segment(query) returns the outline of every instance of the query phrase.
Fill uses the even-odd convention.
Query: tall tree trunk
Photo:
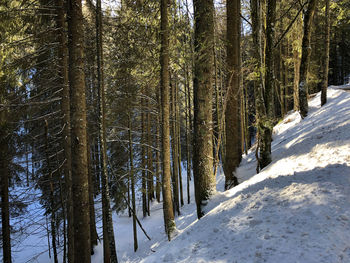
[[[172,175],[173,181],[173,188],[174,208],[174,212],[176,211],[180,216],[180,209],[179,192],[178,161],[177,162],[178,156],[177,134],[176,125],[177,120],[176,117],[176,104],[175,99],[176,87],[176,83],[175,81],[171,87],[171,104],[172,126],[172,131],[171,135],[172,141],[172,157],[173,171]]]
[[[267,128],[263,125],[266,123],[266,111],[263,92],[264,92],[264,78],[263,59],[262,36],[262,8],[260,0],[251,0],[250,3],[251,7],[252,27],[253,42],[254,48],[254,54],[253,54],[256,65],[257,71],[257,78],[254,84],[254,92],[256,113],[257,131],[258,143],[258,147],[261,147],[260,142],[260,137],[264,135],[264,130]],[[257,172],[261,166],[260,158],[258,158]],[[266,150],[260,148],[260,152]]]
[[[194,123],[193,156],[193,168],[195,187],[195,193],[197,209],[197,215],[200,219],[205,213],[204,208],[215,190],[216,181],[213,170],[212,119],[212,83],[213,61],[214,22],[214,5],[213,0],[193,0],[194,7],[195,29],[195,54],[194,77]]]
[[[57,10],[56,22],[59,34],[57,36],[59,45],[58,48],[58,56],[60,65],[59,70],[60,81],[63,89],[62,94],[61,110],[62,110],[64,126],[63,131],[63,143],[65,160],[64,167],[65,189],[65,199],[67,219],[67,236],[68,244],[67,255],[68,263],[74,263],[74,220],[73,209],[72,186],[71,161],[71,149],[70,118],[70,94],[68,80],[68,57],[67,40],[65,20],[65,0],[56,0]]]
[[[191,102],[190,95],[190,91],[189,80],[188,67],[186,67],[186,80],[185,78],[186,84],[185,96],[186,104],[186,147],[187,167],[187,203],[190,204],[190,190],[191,170],[191,157],[190,153],[191,137],[191,127],[190,129],[191,123],[191,117],[190,100]]]
[[[227,190],[239,184],[236,176],[236,169],[239,165],[242,153],[241,148],[241,138],[240,105],[240,45],[241,35],[240,24],[241,26],[240,17],[240,0],[227,0],[226,4],[227,6],[227,64],[228,78],[227,103],[225,115],[226,135],[226,152],[224,165],[225,181],[225,189]]]
[[[153,163],[153,156],[152,147],[153,143],[152,143],[151,122],[151,105],[149,101],[150,97],[148,98],[147,107],[147,145],[148,143],[147,150],[147,200],[148,216],[150,216],[150,208],[151,202],[154,198],[154,186],[153,182],[154,182],[153,178],[154,174]],[[148,92],[148,96],[150,96],[151,92],[149,90]]]
[[[136,204],[135,185],[134,165],[133,162],[133,149],[132,130],[132,125],[130,113],[129,112],[128,119],[128,123],[129,129],[128,133],[129,137],[129,154],[130,170],[131,190],[132,192],[131,197],[132,207],[133,225],[133,229],[134,247],[134,251],[136,252],[138,248],[137,232],[136,219]]]
[[[310,38],[311,40],[311,26],[316,6],[317,0],[310,0],[306,11],[304,15],[304,19],[303,23],[304,30],[302,42],[302,54],[300,68],[299,92],[299,101],[300,113],[303,119],[307,116],[308,112],[308,103],[307,99],[308,95],[307,76],[307,73],[310,59],[311,51]]]
[[[141,149],[141,176],[142,174],[141,183],[142,199],[143,217],[146,217],[148,213],[147,198],[147,192],[146,163],[146,146],[145,148],[146,140],[146,133],[145,122],[146,120],[144,110],[144,98],[141,98]],[[141,94],[144,94],[142,88]]]
[[[158,113],[157,116],[157,132],[156,141],[157,145],[156,158],[156,198],[158,202],[160,202],[161,186],[161,148],[161,126],[160,122],[161,116],[161,109],[160,94],[160,90],[157,90]]]
[[[323,106],[327,101],[327,93],[328,81],[329,61],[330,40],[330,0],[326,0],[326,7],[325,16],[326,20],[325,27],[325,47],[324,62],[323,77],[321,95],[321,106]]]
[[[276,0],[268,0],[267,7],[266,35],[266,42],[265,65],[265,70],[266,70],[264,99],[266,114],[265,118],[260,119],[264,128],[261,131],[260,136],[261,140],[260,149],[260,168],[262,169],[271,163],[271,148],[272,134],[274,114],[274,105],[273,101],[274,95],[274,83],[275,79],[274,74],[274,68],[273,63],[274,57],[273,53],[274,43],[275,21],[276,15]]]
[[[46,164],[49,176],[50,196],[51,219],[51,228],[52,246],[54,257],[54,263],[58,263],[57,251],[56,240],[56,228],[55,223],[56,219],[55,212],[55,204],[54,193],[53,180],[52,171],[49,154],[49,150],[48,131],[48,122],[49,121],[45,120],[45,148]]]
[[[108,158],[107,153],[106,130],[105,109],[105,100],[104,77],[103,62],[102,23],[102,19],[101,0],[97,0],[96,5],[96,30],[97,38],[96,36],[97,44],[97,76],[98,80],[97,83],[99,94],[99,131],[101,142],[102,171],[102,211],[104,218],[103,226],[104,248],[104,262],[118,263],[117,257],[113,225],[112,214],[110,203],[109,185],[108,180],[107,162]],[[108,241],[108,246],[107,248],[106,241],[106,236]]]
[[[176,228],[174,217],[172,200],[171,187],[170,151],[170,146],[169,107],[169,44],[169,36],[168,13],[168,0],[161,0],[161,49],[160,54],[161,76],[161,82],[162,128],[162,161],[163,173],[162,180],[163,202],[163,207],[165,231],[167,234],[169,242],[172,238],[172,234]]]
[[[179,96],[179,89],[180,89],[179,85],[176,85],[175,101],[176,101],[176,127],[177,132],[176,136],[177,142],[177,155],[178,169],[179,181],[180,199],[180,203],[182,207],[184,204],[183,191],[182,176],[181,157],[181,121],[180,117],[181,117],[180,113]]]
[[[1,178],[0,176],[1,188],[1,210],[2,232],[2,245],[3,259],[3,263],[12,263],[11,254],[11,244],[10,223],[9,200],[9,169],[8,164],[9,166],[8,151],[8,145],[7,141],[8,137],[6,126],[6,124],[1,113],[0,114],[0,172]]]
[[[83,51],[83,21],[81,0],[70,0],[68,6],[69,10],[68,21],[69,39],[68,43],[69,51],[69,73],[70,93],[71,97],[70,101],[71,119],[71,140],[72,168],[72,183],[74,223],[74,252],[75,256],[74,261],[78,263],[90,263],[90,230],[88,175],[87,166],[86,123],[86,109],[85,86]]]
[[[92,169],[91,164],[92,166],[91,149],[89,136],[87,136],[87,144],[88,164],[88,173],[89,193],[89,198],[90,218],[90,228],[91,248],[91,254],[93,255],[94,254],[93,247],[97,245],[98,241],[98,236],[96,228],[95,212],[94,201],[94,185]]]

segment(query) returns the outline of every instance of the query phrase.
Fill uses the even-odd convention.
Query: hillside
[[[350,93],[337,89],[329,88],[328,103],[320,109],[320,93],[309,102],[310,110],[308,117],[302,121],[298,113],[291,113],[274,128],[273,145],[273,162],[260,173],[255,175],[256,162],[253,149],[243,160],[238,172],[241,183],[238,187],[225,192],[220,192],[223,186],[222,175],[218,176],[218,191],[208,206],[209,211],[199,222],[195,216],[194,204],[184,206],[181,216],[177,218],[178,233],[176,238],[169,243],[164,237],[161,207],[159,204],[154,205],[152,216],[141,221],[153,240],[147,241],[139,231],[140,249],[135,255],[132,251],[132,235],[130,221],[127,217],[116,218],[116,237],[120,262],[203,262],[231,262],[350,262]],[[101,245],[94,258],[94,262],[101,262]]]

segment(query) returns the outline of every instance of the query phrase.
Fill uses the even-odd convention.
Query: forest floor
[[[197,221],[193,191],[193,180],[191,184],[191,203],[187,205],[187,195],[184,196],[185,205],[181,208],[181,215],[176,217],[177,233],[172,241],[168,242],[164,232],[162,205],[156,202],[152,204],[151,217],[143,218],[139,208],[138,215],[145,229],[152,239],[149,241],[138,227],[139,248],[137,252],[133,253],[132,219],[125,215],[114,215],[115,235],[119,262],[137,263],[135,262],[151,263],[166,262],[197,263],[271,262],[275,263],[302,262],[350,262],[350,93],[331,87],[328,91],[328,103],[320,108],[320,93],[309,101],[309,114],[303,121],[298,112],[291,112],[274,128],[272,148],[272,163],[256,175],[256,164],[254,147],[244,156],[238,171],[240,185],[228,191],[224,191],[224,178],[221,171],[217,177],[217,192],[207,206],[207,214],[201,219]],[[29,255],[35,251],[23,248],[22,253],[18,253],[14,262],[28,262]],[[103,263],[102,243],[95,248],[95,254],[92,258],[93,263]],[[51,262],[46,251],[33,262]],[[48,245],[43,237],[39,243],[44,247]],[[187,188],[185,179],[183,188]],[[23,243],[34,243],[30,240]],[[185,170],[182,177],[186,177]]]

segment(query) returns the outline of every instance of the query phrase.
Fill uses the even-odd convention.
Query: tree
[[[241,146],[241,135],[240,108],[240,101],[241,97],[240,86],[241,71],[240,66],[240,40],[241,32],[240,28],[241,24],[240,17],[240,7],[241,5],[240,0],[227,0],[226,4],[227,12],[227,62],[228,80],[227,103],[225,115],[226,135],[226,151],[224,167],[225,177],[225,189],[228,189],[239,184],[236,175],[236,168],[238,167],[241,160],[242,153]]]
[[[197,208],[197,215],[200,219],[205,213],[204,208],[215,190],[215,177],[213,173],[213,156],[212,133],[212,84],[213,62],[214,21],[214,4],[212,0],[194,0],[195,36],[194,43],[195,47],[194,70],[194,125],[193,148],[193,171],[195,187],[195,196]]]
[[[304,31],[303,29],[302,50],[302,54],[300,66],[299,94],[299,101],[300,113],[303,119],[307,116],[308,110],[308,103],[307,99],[308,95],[307,74],[309,64],[310,60],[311,48],[310,44],[311,32],[311,26],[316,6],[317,0],[309,0],[307,8],[304,15],[303,25]]]
[[[323,106],[327,101],[327,95],[328,79],[329,63],[329,59],[330,39],[330,0],[324,0],[326,1],[325,20],[326,20],[325,27],[325,49],[324,60],[323,77],[321,93],[321,106]]]
[[[161,41],[160,60],[161,70],[160,83],[161,91],[162,113],[162,169],[163,173],[162,178],[163,207],[165,230],[170,242],[172,235],[176,228],[174,217],[171,188],[171,180],[170,157],[170,136],[169,113],[170,109],[169,102],[169,54],[169,37],[168,14],[168,0],[161,0],[160,9],[161,7]]]
[[[65,22],[65,12],[64,8],[65,0],[56,0],[57,10],[56,22],[58,30],[57,39],[59,44],[58,51],[58,58],[60,66],[59,69],[59,81],[62,86],[62,99],[61,108],[63,116],[64,127],[63,132],[63,141],[65,161],[64,166],[64,174],[66,191],[66,198],[65,196],[66,203],[67,219],[68,225],[67,229],[68,249],[67,253],[68,257],[68,263],[74,263],[74,225],[73,221],[74,217],[73,212],[72,189],[71,159],[71,146],[70,123],[70,95],[68,79],[68,60],[67,37],[65,31],[66,27]]]
[[[103,68],[103,60],[102,37],[102,21],[101,0],[97,0],[96,5],[96,36],[97,44],[97,76],[98,80],[97,83],[99,98],[99,131],[101,142],[102,164],[102,200],[103,226],[104,248],[104,262],[118,263],[117,256],[115,245],[114,231],[113,227],[112,214],[110,204],[110,200],[108,180],[107,161],[108,156],[107,155],[106,132],[105,109],[105,96]]]
[[[82,5],[81,0],[70,0],[68,4],[68,29],[69,35],[68,39],[69,55],[69,72],[70,94],[71,125],[72,169],[72,187],[74,222],[74,262],[88,263],[91,261],[90,256],[90,226],[89,203],[87,147],[86,120],[86,108],[85,87],[83,57],[83,28]]]

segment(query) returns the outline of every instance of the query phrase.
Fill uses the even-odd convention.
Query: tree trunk
[[[8,149],[6,125],[4,120],[2,120],[2,116],[0,114],[0,172],[1,178],[0,176],[1,188],[1,210],[2,232],[2,241],[3,259],[3,263],[12,263],[11,254],[11,242],[10,223],[9,200],[9,175],[10,177],[9,170]]]
[[[65,191],[65,199],[67,219],[67,236],[68,244],[67,255],[68,263],[74,263],[74,220],[73,209],[72,186],[71,161],[71,149],[70,118],[70,94],[68,80],[68,55],[66,30],[65,19],[65,12],[64,8],[65,2],[64,0],[56,0],[57,10],[57,14],[56,19],[59,32],[57,36],[59,44],[58,55],[60,66],[59,70],[60,80],[63,89],[62,94],[61,110],[62,110],[64,126],[63,131],[63,142],[65,162],[64,165]]]
[[[49,153],[48,130],[48,122],[49,121],[45,120],[45,148],[46,164],[49,176],[50,194],[50,198],[51,218],[51,228],[52,246],[54,257],[54,263],[58,263],[57,251],[56,240],[56,230],[55,221],[56,221],[55,210],[54,193],[53,180],[50,160]]]
[[[324,62],[323,77],[321,95],[321,106],[323,106],[327,101],[327,93],[328,81],[329,61],[330,40],[330,0],[326,0],[326,7],[325,16],[326,20],[325,27],[325,47]]]
[[[161,148],[161,144],[160,140],[161,132],[161,126],[160,122],[161,116],[161,109],[160,94],[160,90],[157,90],[158,113],[157,116],[157,134],[156,141],[157,145],[156,160],[156,198],[158,202],[160,202],[161,186]]]
[[[101,142],[102,171],[102,212],[104,217],[103,232],[103,238],[107,237],[108,243],[108,248],[105,244],[107,240],[104,240],[104,260],[113,263],[118,263],[117,257],[113,225],[112,214],[110,203],[109,185],[108,180],[107,162],[108,158],[107,153],[106,130],[105,109],[105,100],[104,77],[103,62],[102,23],[102,19],[101,0],[97,0],[96,5],[96,18],[97,62],[97,75],[98,81],[97,81],[99,100],[99,130]]]
[[[71,97],[70,102],[71,117],[72,159],[72,183],[74,222],[74,261],[78,263],[90,263],[90,228],[88,182],[86,132],[86,110],[85,87],[84,65],[83,54],[83,21],[81,0],[69,0],[68,28],[69,32],[69,73],[70,93]]]
[[[262,41],[262,8],[260,0],[250,0],[251,7],[252,27],[253,43],[254,47],[254,54],[253,54],[256,65],[257,71],[257,78],[254,84],[254,92],[256,113],[257,131],[257,135],[258,147],[260,148],[260,152],[266,152],[266,149],[261,149],[260,141],[260,137],[264,135],[264,130],[267,128],[263,125],[266,123],[266,110],[264,101],[264,97],[263,93],[265,88],[264,87],[265,83],[264,82],[263,58]],[[258,160],[257,172],[261,166],[261,161],[258,156]]]
[[[274,43],[275,21],[276,15],[276,0],[268,0],[267,7],[266,35],[266,43],[265,66],[266,73],[265,82],[264,99],[266,114],[265,118],[261,118],[260,120],[262,123],[263,128],[260,134],[261,138],[260,157],[260,168],[262,169],[271,163],[271,148],[272,134],[274,114],[274,105],[273,101],[274,95],[274,83],[275,79],[274,74],[274,68],[273,61],[274,57],[273,53]]]
[[[195,36],[195,54],[194,77],[194,123],[193,156],[193,168],[195,187],[195,193],[197,209],[197,215],[200,219],[205,213],[204,208],[215,190],[216,180],[213,171],[212,118],[212,83],[213,61],[214,20],[214,5],[213,0],[194,0]]]
[[[176,83],[173,83],[173,85],[171,85],[171,104],[172,126],[172,131],[171,135],[172,141],[172,157],[173,171],[172,175],[173,181],[173,188],[174,208],[174,212],[176,211],[180,216],[180,213],[179,190],[178,163],[177,158],[178,160],[178,147],[177,143],[176,118],[176,104],[175,99],[176,87]]]
[[[146,163],[146,149],[145,145],[146,141],[145,120],[144,105],[144,100],[145,99],[141,98],[141,147],[141,176],[142,174],[141,183],[142,199],[143,217],[146,217],[148,213],[147,198],[147,192]],[[141,93],[144,94],[142,89]]]
[[[308,103],[307,99],[308,95],[307,76],[307,73],[310,59],[311,51],[310,38],[311,40],[311,26],[316,6],[317,0],[310,0],[306,11],[304,15],[304,30],[302,42],[302,54],[300,68],[299,92],[299,101],[300,113],[303,119],[307,116],[308,112]]]
[[[89,198],[90,218],[90,228],[91,248],[91,255],[95,254],[94,253],[93,248],[97,245],[98,241],[98,236],[96,228],[95,212],[94,201],[94,185],[92,169],[91,164],[92,166],[91,155],[91,149],[89,136],[87,136],[87,144],[88,164],[88,173],[89,193]]]
[[[225,189],[227,190],[239,184],[236,176],[236,169],[239,165],[242,153],[241,148],[241,138],[240,105],[240,41],[241,37],[240,22],[240,0],[227,0],[226,4],[227,6],[227,63],[228,79],[227,104],[225,114],[226,136],[226,152],[224,165],[225,181]]]
[[[130,113],[129,112],[128,119],[129,133],[128,131],[129,139],[129,154],[130,170],[131,190],[132,191],[131,198],[132,205],[133,227],[134,248],[135,253],[136,252],[138,248],[137,232],[136,219],[136,204],[135,187],[135,183],[133,159],[133,149],[132,130],[132,125]]]
[[[161,85],[162,125],[162,161],[163,173],[162,180],[163,202],[163,207],[165,230],[169,241],[171,240],[172,234],[176,228],[174,217],[172,200],[171,187],[170,153],[170,146],[169,107],[169,59],[169,37],[168,14],[168,0],[161,0],[161,49],[160,54],[161,76]]]

